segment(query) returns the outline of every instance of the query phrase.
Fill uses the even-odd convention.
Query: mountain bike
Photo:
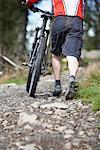
[[[47,11],[44,11],[36,7],[35,8],[33,4],[31,10],[31,11],[36,12],[42,12],[41,19],[42,17],[42,24],[41,28],[37,27],[35,31],[35,36],[32,48],[32,51],[29,59],[29,63],[27,64],[29,68],[29,71],[27,81],[26,90],[29,94],[31,97],[35,97],[34,96],[38,82],[41,74],[45,73],[47,65],[46,56],[48,52],[47,47],[47,43],[50,31],[46,29],[47,21],[50,19],[52,19],[53,14]]]

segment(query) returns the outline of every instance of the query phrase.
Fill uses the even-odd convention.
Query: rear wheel
[[[33,97],[35,93],[38,81],[39,81],[40,73],[41,75],[41,66],[43,58],[44,52],[45,52],[46,44],[46,40],[43,36],[40,40],[39,47],[38,45],[36,57],[34,61],[33,62],[32,67],[30,68],[28,77],[26,89],[30,96]]]

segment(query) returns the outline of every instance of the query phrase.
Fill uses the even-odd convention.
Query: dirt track
[[[60,97],[56,97],[48,96],[52,88],[53,82],[53,76],[47,76],[41,79],[38,85],[36,94],[36,98],[30,98],[28,94],[26,93],[25,89],[25,85],[19,86],[15,84],[5,85],[0,85],[0,150],[100,150],[100,121],[98,117],[97,117],[100,112],[93,113],[91,109],[91,105],[87,105],[83,104],[80,100],[65,101],[64,92],[66,88],[66,75],[62,75],[63,89],[63,93]]]

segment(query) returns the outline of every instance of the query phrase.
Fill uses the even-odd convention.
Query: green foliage
[[[91,72],[90,74],[84,82],[80,83],[79,88],[78,94],[77,96],[82,99],[82,101],[86,102],[87,103],[92,103],[92,107],[94,111],[100,110],[100,71],[97,72],[95,71]]]
[[[100,110],[100,84],[98,85],[99,84],[95,84],[95,86],[93,85],[86,87],[84,87],[80,86],[79,94],[80,98],[82,98],[83,101],[87,103],[91,103],[90,102],[92,103],[92,107],[94,111]]]
[[[96,128],[100,130],[100,126],[96,126],[98,127]]]
[[[26,77],[19,77],[19,80],[18,78],[14,78],[8,79],[9,80],[5,81],[5,84],[14,83],[18,84],[19,85],[25,84],[27,79]]]

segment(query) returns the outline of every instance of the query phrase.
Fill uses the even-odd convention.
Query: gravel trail
[[[63,75],[62,77],[63,89],[63,94],[59,97],[53,97],[49,95],[52,89],[53,85],[53,77],[51,76],[42,77],[39,82],[36,93],[36,97],[34,98],[29,97],[25,90],[25,85],[19,86],[15,84],[8,84],[0,85],[0,150],[100,150],[100,120],[98,116],[100,116],[100,111],[94,113],[91,109],[91,104],[85,104],[80,101],[75,99],[70,101],[66,101],[64,96],[64,92],[66,88],[66,75]]]

